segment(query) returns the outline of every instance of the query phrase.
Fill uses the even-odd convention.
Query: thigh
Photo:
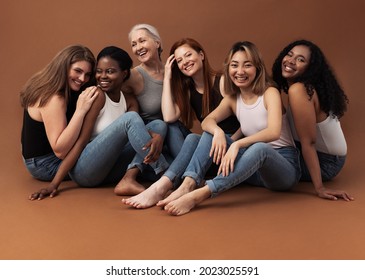
[[[258,143],[249,147],[244,154],[244,157],[252,158],[252,166],[256,166],[257,170],[245,182],[255,185],[263,186],[269,189],[280,191],[291,189],[298,182],[300,177],[299,156],[298,150],[293,147],[286,147],[278,149],[272,148],[269,144],[263,143]]]
[[[57,172],[58,169],[62,161],[62,160],[58,158],[53,154],[48,154],[48,155],[27,159],[24,160],[27,169],[33,177],[39,180],[46,181],[52,181]]]

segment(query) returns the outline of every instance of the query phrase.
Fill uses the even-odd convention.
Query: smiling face
[[[177,48],[174,53],[177,65],[181,72],[185,75],[191,77],[193,76],[203,69],[203,65],[204,55],[202,51],[198,52],[187,44],[186,44]]]
[[[159,46],[160,48],[160,43],[150,36],[150,34],[144,29],[139,29],[131,33],[130,37],[131,39],[131,43],[132,51],[140,62],[143,63],[147,62],[152,59],[158,59],[159,55],[158,52]]]
[[[79,61],[72,64],[71,65],[69,71],[68,80],[70,88],[74,91],[79,91],[83,85],[89,81],[91,77],[92,71],[92,67],[90,63],[86,61]]]
[[[255,80],[257,70],[255,66],[253,65],[252,61],[245,51],[238,51],[233,54],[231,59],[229,63],[229,76],[234,84],[241,89],[249,89],[252,85]]]
[[[302,45],[298,45],[294,47],[293,47],[284,57],[282,61],[282,76],[287,79],[289,83],[295,79],[296,78],[302,75],[307,69],[309,65],[311,54],[310,49],[306,46]]]
[[[119,93],[121,89],[126,73],[126,71],[122,71],[116,61],[110,57],[103,57],[98,60],[96,71],[96,79],[98,84],[104,92],[109,93]]]

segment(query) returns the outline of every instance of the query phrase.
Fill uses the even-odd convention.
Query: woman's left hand
[[[149,149],[150,149],[149,152],[144,159],[143,163],[148,164],[156,161],[159,157],[162,151],[164,139],[162,138],[160,134],[155,133],[151,131],[149,131],[150,134],[152,138],[143,148],[144,150]]]
[[[352,201],[355,199],[347,193],[348,192],[337,190],[333,190],[323,187],[321,188],[316,190],[319,197],[321,198],[333,200],[338,200],[338,198],[342,199],[346,201]]]

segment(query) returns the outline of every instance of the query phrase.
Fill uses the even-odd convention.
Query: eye
[[[100,69],[96,69],[96,74],[101,74],[102,72],[102,70]]]
[[[107,69],[106,73],[109,74],[113,74],[115,72],[111,69]]]

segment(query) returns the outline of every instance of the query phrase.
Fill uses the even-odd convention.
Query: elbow
[[[66,157],[67,153],[54,151],[55,156],[60,159],[62,160]]]
[[[165,117],[164,115],[163,120],[167,123],[173,123],[177,121],[179,119],[175,117],[174,118],[170,117]]]

